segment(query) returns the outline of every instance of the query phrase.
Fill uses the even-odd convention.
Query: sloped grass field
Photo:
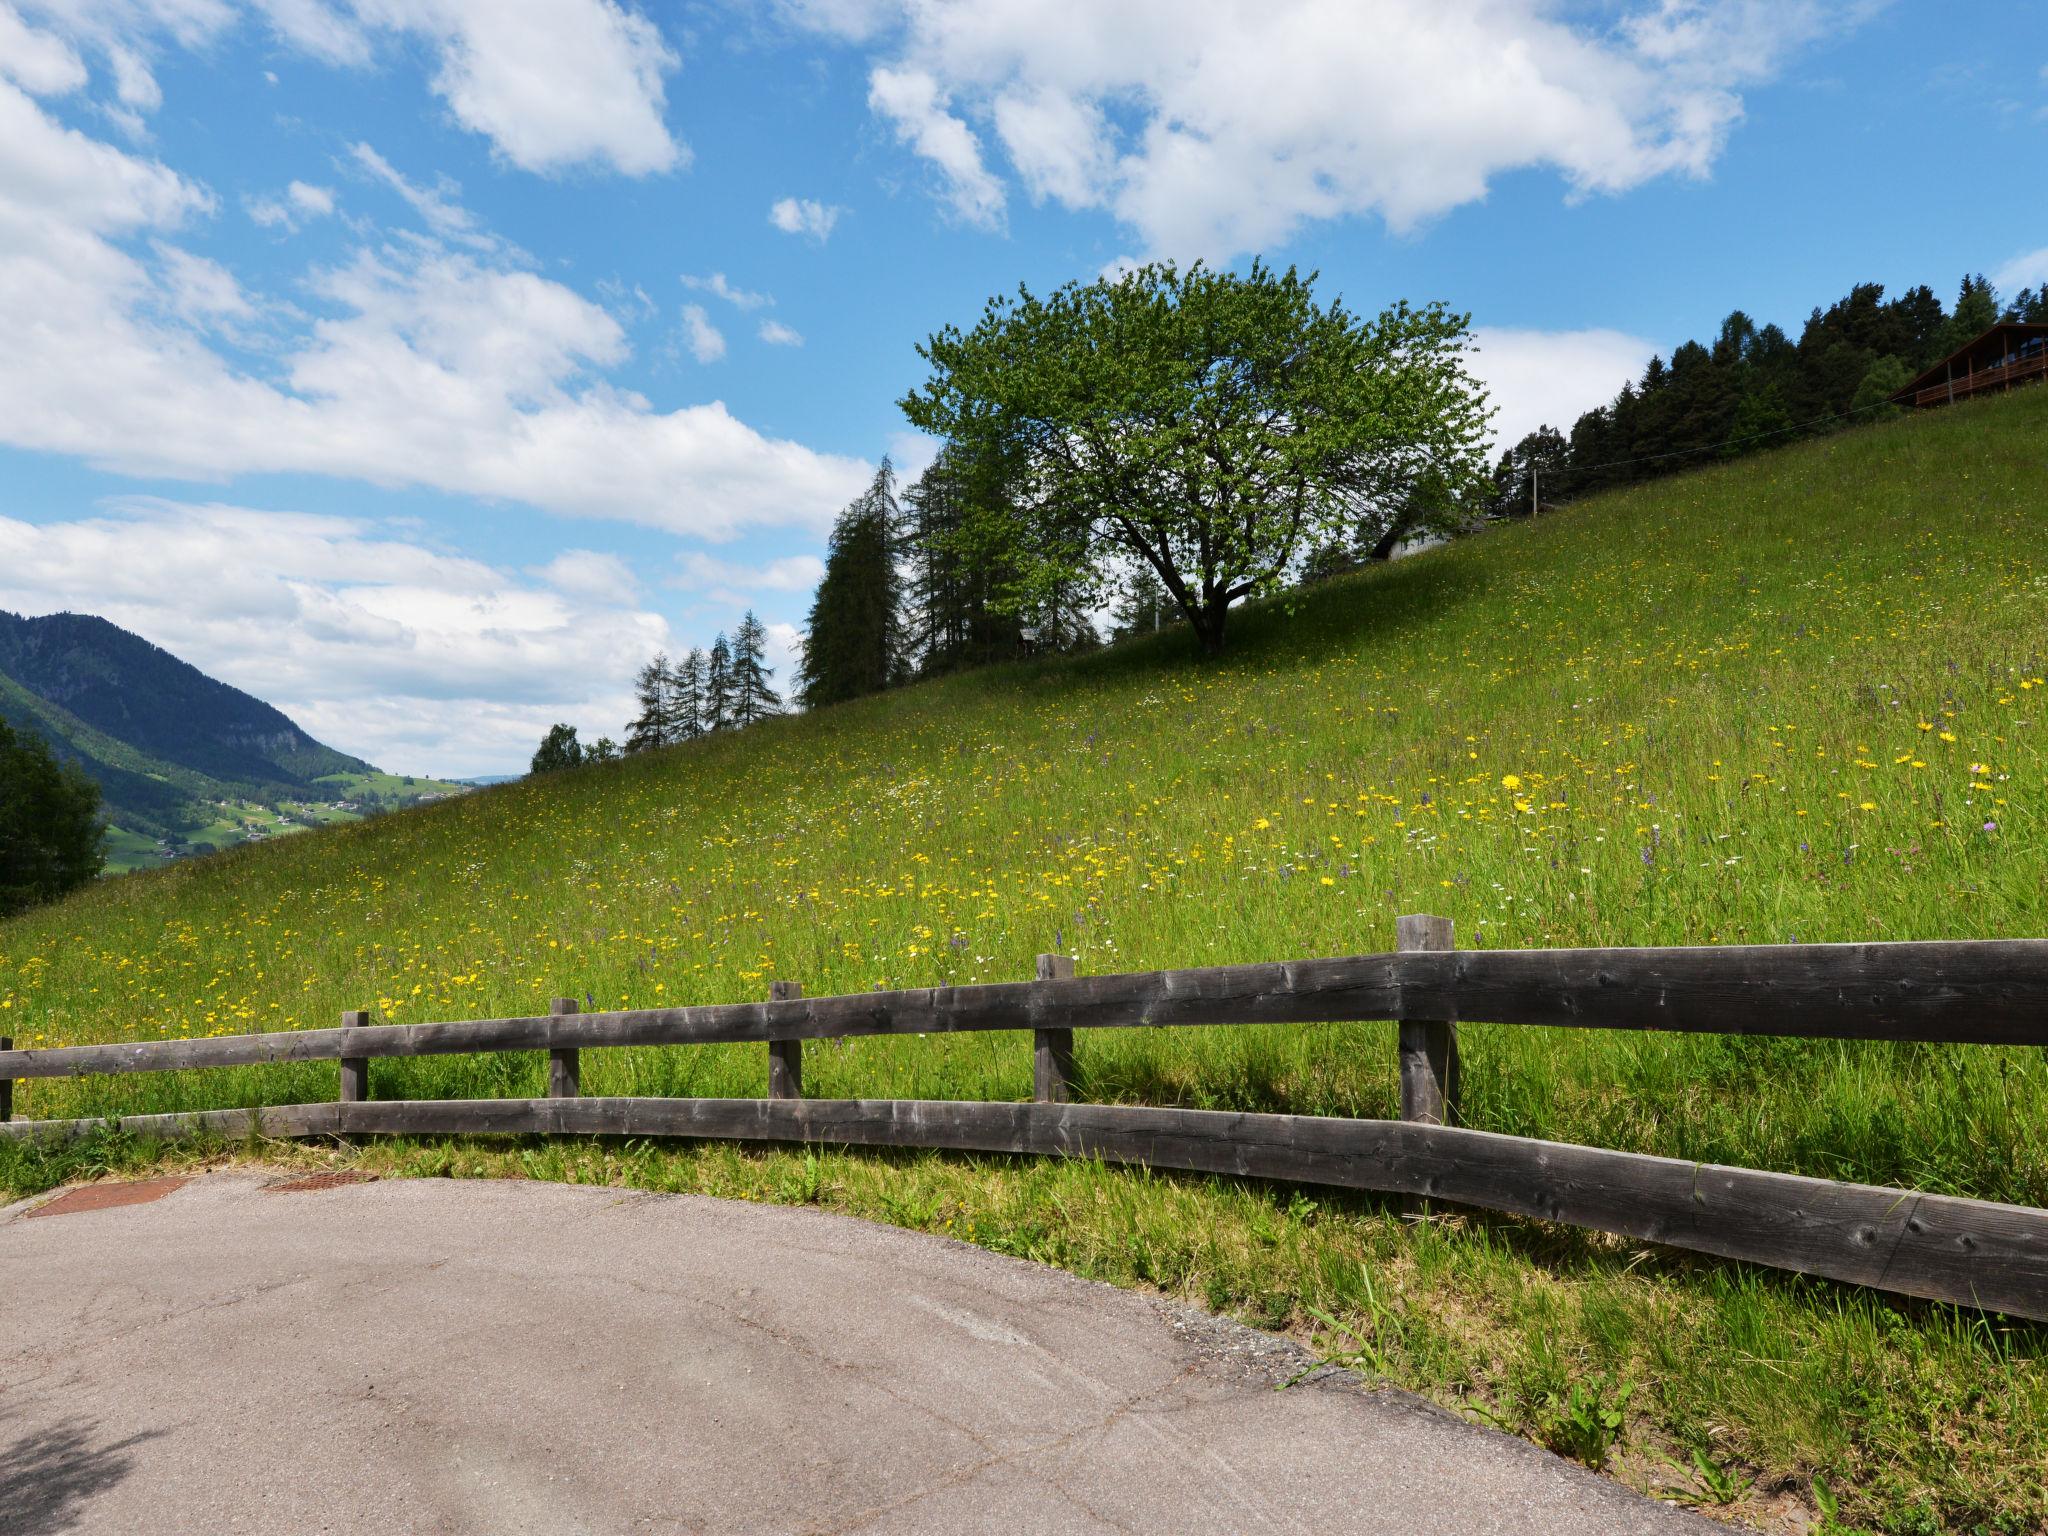
[[[759,998],[780,977],[819,993],[1030,976],[1037,951],[1070,951],[1084,973],[1386,949],[1400,911],[1452,916],[1461,946],[1768,942],[2048,935],[2048,464],[2048,392],[2034,391],[1859,431],[1631,491],[1264,605],[1240,617],[1229,658],[1207,665],[1174,633],[1082,660],[980,672],[674,750],[117,880],[0,928],[0,1030],[32,1045],[323,1026],[353,1006],[397,1022],[539,1012],[559,992],[600,1008]],[[595,1180],[830,1204],[1188,1297],[1315,1338],[1322,1350],[1670,1495],[1772,1528],[2048,1530],[2048,1330],[1507,1220],[1403,1221],[1391,1206],[1276,1187],[985,1159],[588,1144],[387,1144],[355,1153],[367,1167]],[[2041,1052],[1466,1026],[1466,1122],[1511,1133],[2048,1206],[2048,1063]],[[1091,1099],[1376,1117],[1396,1112],[1393,1027],[1091,1033],[1080,1041],[1081,1093]],[[1029,1097],[1029,1040],[1003,1035],[814,1044],[805,1086],[815,1096]],[[332,1098],[329,1064],[19,1086],[19,1116],[95,1115]],[[760,1095],[767,1067],[758,1046],[589,1053],[585,1093]],[[543,1093],[537,1055],[375,1063],[380,1098]],[[69,1155],[0,1147],[0,1177],[18,1189],[147,1154],[112,1137]]]

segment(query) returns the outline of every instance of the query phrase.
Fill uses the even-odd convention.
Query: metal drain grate
[[[266,1186],[267,1192],[279,1193],[290,1192],[310,1192],[375,1181],[378,1176],[371,1173],[351,1170],[318,1173]]]
[[[163,1198],[188,1182],[185,1176],[167,1176],[148,1180],[88,1185],[70,1190],[26,1213],[27,1218],[72,1214],[151,1202]]]

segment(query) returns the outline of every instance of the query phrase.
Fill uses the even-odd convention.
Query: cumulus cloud
[[[633,601],[639,596],[640,584],[632,569],[619,557],[607,553],[573,548],[562,552],[545,565],[531,570],[529,574],[570,596],[596,600]]]
[[[665,80],[681,63],[651,19],[609,0],[244,0],[14,0],[19,11],[0,5],[0,59],[5,57],[21,11],[103,58],[122,106],[132,113],[155,110],[162,98],[148,61],[162,47],[202,48],[254,13],[280,43],[332,65],[360,67],[373,61],[380,38],[418,40],[433,52],[432,87],[457,122],[489,139],[499,154],[524,170],[547,173],[596,164],[633,176],[669,171],[687,162],[688,152],[665,127]],[[49,78],[48,50],[39,44],[38,68]]]
[[[707,364],[717,361],[726,354],[726,342],[724,336],[710,320],[707,312],[702,305],[691,304],[683,306],[681,313],[683,325],[682,343],[698,363]]]
[[[1657,349],[1649,340],[1613,330],[1548,331],[1477,326],[1470,370],[1487,389],[1496,414],[1491,424],[1496,451],[1513,445],[1529,432],[1546,424],[1568,434],[1579,414],[1610,401],[1623,384],[1639,377]]]
[[[11,79],[24,90],[39,96],[61,95],[80,89],[87,83],[87,71],[76,51],[64,40],[44,30],[30,27],[18,12],[0,2],[0,77]]]
[[[790,326],[771,319],[764,319],[758,329],[758,336],[762,341],[772,345],[791,347],[802,347],[804,340],[803,336]]]
[[[687,153],[665,128],[665,78],[680,62],[652,21],[606,0],[356,0],[353,8],[364,24],[424,36],[438,49],[440,61],[433,85],[463,125],[488,137],[511,162],[529,171],[553,171],[600,161],[629,176],[667,171],[686,161]]]
[[[253,472],[305,472],[523,502],[561,515],[623,518],[715,539],[764,523],[819,528],[858,490],[868,466],[755,433],[718,402],[663,411],[604,377],[631,354],[625,331],[610,313],[559,282],[506,266],[475,222],[452,217],[441,193],[422,194],[421,215],[472,248],[417,238],[359,252],[340,267],[311,273],[306,289],[323,310],[309,319],[278,312],[294,329],[274,339],[272,366],[251,373],[206,342],[205,322],[232,312],[220,274],[167,255],[153,266],[126,247],[137,234],[167,243],[182,223],[214,206],[210,192],[158,162],[119,150],[56,121],[19,87],[0,79],[0,444],[79,456],[112,472],[216,479]]]
[[[33,615],[67,609],[102,614],[215,676],[279,706],[322,740],[394,771],[462,775],[519,770],[546,728],[557,719],[616,736],[632,712],[632,669],[673,640],[662,616],[633,608],[634,590],[598,582],[609,556],[572,550],[541,571],[538,585],[480,561],[430,549],[365,520],[125,497],[90,516],[40,525],[0,517],[0,608]]]
[[[816,200],[785,197],[770,206],[769,223],[785,233],[807,236],[821,244],[827,240],[844,210],[834,205],[829,205]]]
[[[950,102],[934,75],[925,70],[878,67],[870,75],[869,106],[892,123],[898,139],[934,165],[941,178],[943,200],[963,222],[988,229],[1002,226],[1005,198],[1001,182],[985,168],[979,139],[967,124],[949,110]]]
[[[985,157],[989,134],[1027,193],[1072,208],[1107,208],[1156,254],[1226,256],[1274,244],[1308,221],[1368,213],[1403,231],[1485,195],[1493,177],[1522,168],[1553,169],[1574,196],[1624,191],[1660,175],[1706,175],[1743,112],[1740,89],[1778,74],[1796,50],[1854,24],[1882,0],[1635,0],[1599,11],[1507,0],[1130,0],[1110,6],[1094,0],[791,0],[790,15],[819,30],[879,47],[869,75],[871,110],[937,172],[939,196],[965,223],[1000,226],[1006,185]]]
[[[774,299],[768,294],[738,288],[729,283],[724,273],[715,271],[707,277],[685,274],[679,280],[687,290],[707,293],[745,311],[773,305]]]

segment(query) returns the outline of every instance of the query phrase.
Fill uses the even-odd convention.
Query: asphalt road
[[[1332,1371],[1277,1392],[1305,1358],[1281,1340],[969,1246],[809,1210],[543,1184],[403,1180],[283,1193],[284,1176],[232,1171],[195,1179],[146,1204],[34,1214],[32,1201],[0,1212],[0,1529],[16,1536],[50,1533],[1095,1532],[1706,1533],[1720,1528],[1636,1496],[1529,1445]]]

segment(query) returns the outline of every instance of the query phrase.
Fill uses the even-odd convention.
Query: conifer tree
[[[629,725],[625,748],[626,752],[638,752],[669,744],[681,738],[675,733],[673,722],[674,675],[665,652],[658,654],[636,674],[635,692],[640,712]]]
[[[798,695],[807,709],[881,691],[902,681],[908,672],[901,612],[901,583],[896,564],[900,512],[895,499],[893,467],[885,457],[870,488],[840,513],[830,539],[825,573],[814,597],[797,678]]]
[[[693,649],[673,666],[668,721],[669,739],[677,741],[689,740],[703,734],[705,729],[708,659],[702,647]]]
[[[709,732],[725,729],[734,724],[734,685],[731,650],[726,635],[721,631],[715,638],[707,656],[700,718],[703,730]]]
[[[766,628],[750,608],[745,614],[734,635],[731,662],[733,724],[742,727],[782,713],[783,702],[771,685],[773,670],[764,665]]]

